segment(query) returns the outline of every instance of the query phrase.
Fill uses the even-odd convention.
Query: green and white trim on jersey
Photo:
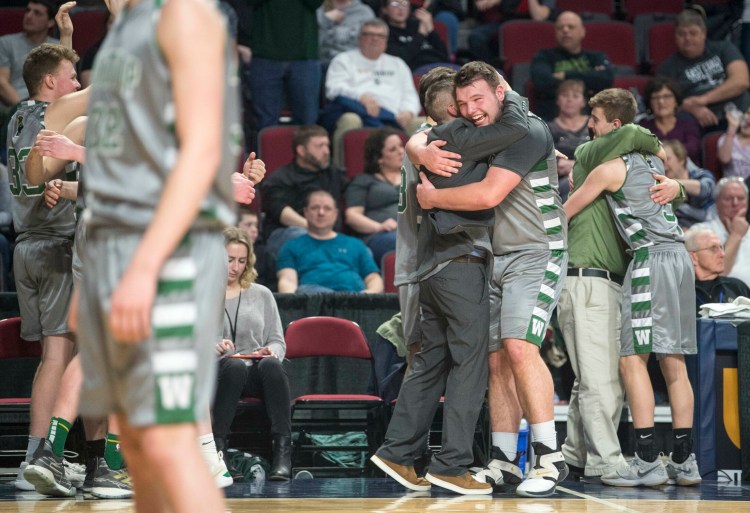
[[[546,158],[539,162],[531,171],[527,177],[535,197],[535,201],[541,215],[541,219],[548,239],[549,249],[553,251],[564,250],[565,244],[563,230],[563,222],[560,216],[561,211],[558,196],[550,180],[549,171]]]
[[[630,285],[631,293],[631,323],[633,346],[636,354],[647,354],[653,351],[652,315],[652,302],[650,270],[649,262],[650,258],[649,248],[651,244],[634,251]]]
[[[561,211],[557,193],[550,181],[550,176],[547,159],[543,159],[531,170],[527,177],[535,197],[535,201],[540,213],[542,222],[547,236],[550,252],[550,257],[537,298],[537,303],[534,308],[525,339],[540,346],[546,334],[547,325],[552,311],[558,299],[555,294],[562,272],[562,265],[565,252],[565,244],[563,228],[563,222],[560,215]]]
[[[550,257],[540,288],[528,327],[525,339],[528,341],[540,346],[546,334],[547,326],[549,319],[558,299],[555,292],[559,290],[560,278],[562,274],[562,268],[566,251],[564,250],[551,250]]]
[[[157,287],[157,299],[153,312],[153,336],[159,349],[152,356],[156,403],[155,408],[156,422],[160,424],[190,422],[194,420],[196,395],[196,373],[199,363],[193,347],[198,312],[193,289],[197,271],[194,260],[186,256],[178,256],[169,260],[164,266],[160,274]]]

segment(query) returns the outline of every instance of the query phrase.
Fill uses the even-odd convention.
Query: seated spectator
[[[688,199],[678,207],[675,212],[680,226],[684,228],[688,228],[696,223],[704,222],[707,218],[709,208],[714,204],[713,197],[714,188],[716,184],[714,176],[710,171],[699,167],[688,159],[686,149],[679,140],[666,140],[662,142],[666,153],[665,170],[666,176],[679,182],[684,188]]]
[[[696,302],[696,314],[702,305],[708,303],[732,303],[738,296],[750,297],[750,287],[742,281],[736,278],[725,276],[724,249],[717,234],[709,229],[703,228],[694,228],[686,232],[685,239],[685,246],[691,258],[695,270]]]
[[[319,32],[319,53],[321,62],[326,66],[337,54],[357,48],[359,31],[363,22],[372,19],[375,15],[372,9],[358,0],[325,0],[322,5],[317,11],[317,16]]]
[[[718,153],[718,157],[723,167],[723,172],[724,176],[738,176],[744,178],[750,178],[750,108],[742,114],[738,111],[733,114],[728,114],[727,119],[727,132],[721,136],[717,144]]]
[[[575,163],[574,157],[575,149],[581,144],[590,140],[588,124],[589,116],[584,113],[586,108],[585,86],[582,80],[569,79],[561,82],[557,89],[557,101],[558,115],[548,125],[553,138],[556,149],[565,155],[568,159],[558,159],[557,165],[559,193],[563,202],[567,199],[569,192],[569,182],[568,177]]]
[[[585,85],[585,95],[589,97],[604,89],[611,87],[614,77],[614,71],[606,54],[598,51],[591,51],[583,49],[583,43],[586,33],[582,19],[575,12],[565,11],[559,15],[555,23],[555,35],[558,47],[540,50],[535,56],[531,64],[531,77],[537,97],[534,111],[546,121],[555,117],[555,93],[562,81],[569,79],[581,80]]]
[[[475,7],[478,12],[476,16],[478,24],[470,33],[468,39],[469,50],[475,60],[481,60],[497,67],[501,64],[499,58],[499,29],[502,22],[517,19],[529,19],[537,21],[544,21],[554,19],[555,0],[528,0],[524,1],[512,0],[474,0]]]
[[[275,269],[275,256],[270,254],[267,250],[260,237],[261,232],[260,225],[260,220],[257,213],[249,208],[241,206],[239,210],[239,216],[237,227],[246,233],[252,242],[255,259],[255,268],[258,274],[256,282],[269,288],[270,290],[275,291],[277,285]]]
[[[676,21],[675,36],[677,51],[665,60],[658,69],[656,75],[671,78],[679,84],[685,97],[680,108],[692,114],[704,129],[716,127],[722,128],[726,127],[724,105],[731,101],[744,112],[750,105],[750,77],[747,64],[738,49],[729,41],[707,41],[706,18],[697,10],[688,8],[679,14]]]
[[[388,25],[382,20],[377,18],[363,23],[359,38],[359,48],[339,54],[332,60],[327,72],[325,84],[326,96],[330,101],[321,115],[321,124],[333,133],[334,163],[339,168],[343,161],[342,135],[347,131],[365,126],[375,127],[390,126],[412,132],[419,126],[420,120],[415,118],[421,109],[410,69],[402,59],[385,53],[389,31]]]
[[[345,222],[355,232],[360,235],[372,252],[375,262],[379,265],[384,254],[395,249],[396,241],[396,222],[399,200],[399,192],[401,184],[401,169],[404,152],[404,146],[398,131],[390,127],[373,131],[366,139],[364,146],[365,173],[356,177],[347,188],[345,195]]]
[[[10,116],[16,105],[22,100],[28,99],[29,95],[23,76],[23,65],[30,51],[43,43],[61,43],[56,39],[49,37],[49,32],[55,25],[55,18],[58,11],[58,2],[54,0],[30,0],[27,4],[21,27],[21,32],[3,35],[0,39],[0,161],[6,162],[7,146],[7,128]],[[60,25],[62,42],[63,46],[72,47],[72,23]],[[65,18],[69,23],[70,18],[66,13],[75,4],[65,7]],[[66,33],[61,33],[64,28]]]
[[[716,206],[718,217],[705,222],[694,225],[693,228],[708,228],[718,235],[725,251],[725,270],[723,275],[737,278],[750,286],[750,236],[747,217],[748,199],[748,188],[741,177],[725,177],[717,182],[715,189]]]
[[[685,148],[690,159],[694,162],[701,162],[701,128],[693,116],[687,112],[679,110],[683,99],[680,86],[672,80],[665,77],[655,77],[647,83],[644,93],[644,102],[649,116],[639,121],[640,125],[648,129],[661,140],[679,140]]]
[[[307,227],[307,221],[302,214],[307,196],[312,191],[322,189],[332,194],[337,205],[341,205],[346,182],[344,175],[340,170],[330,167],[330,145],[328,133],[321,127],[316,125],[302,126],[293,134],[292,145],[295,157],[291,163],[275,171],[260,185],[263,199],[263,208],[266,215],[264,222],[267,236],[266,251],[275,256],[285,241],[305,234]]]
[[[27,56],[32,49],[44,43],[60,43],[57,39],[48,36],[49,32],[55,25],[55,16],[57,12],[57,2],[53,0],[30,0],[27,5],[22,24],[22,31],[0,37],[0,107],[12,107],[22,100],[28,98],[29,94],[23,78],[23,66]]]
[[[280,250],[277,262],[278,291],[284,293],[356,292],[373,293],[382,293],[384,288],[383,282],[370,252],[361,240],[335,232],[333,228],[338,216],[338,209],[332,195],[326,191],[315,191],[309,194],[304,210],[304,214],[308,224],[307,234],[285,243]]]
[[[449,62],[450,58],[446,46],[434,29],[432,14],[426,8],[418,8],[410,15],[411,6],[408,0],[382,0],[382,17],[387,23],[389,27],[389,36],[386,52],[391,55],[399,57],[414,71],[420,67]]]
[[[291,476],[291,415],[290,404],[291,396],[287,374],[282,364],[286,348],[280,316],[273,294],[265,287],[254,282],[257,274],[254,268],[255,259],[249,237],[240,228],[230,227],[224,232],[228,261],[228,274],[224,315],[223,340],[215,347],[220,356],[217,375],[218,381],[212,413],[212,426],[217,449],[227,456],[227,441],[239,399],[244,396],[262,397],[270,420],[273,445],[273,460],[269,480],[289,480]],[[239,354],[250,358],[238,358]]]

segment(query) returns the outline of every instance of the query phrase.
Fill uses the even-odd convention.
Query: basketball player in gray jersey
[[[204,0],[130,0],[125,4],[101,48],[94,65],[86,135],[87,173],[86,209],[82,217],[88,228],[88,243],[82,258],[86,270],[81,284],[80,303],[71,313],[71,321],[78,318],[83,370],[87,377],[82,391],[81,412],[98,416],[114,412],[120,421],[123,448],[136,491],[137,511],[223,512],[222,500],[196,445],[196,422],[205,418],[215,379],[213,346],[220,335],[226,264],[221,227],[234,221],[231,173],[241,148],[236,63],[219,12]]]
[[[694,272],[690,258],[684,246],[684,238],[670,204],[660,205],[652,200],[649,189],[655,182],[653,174],[664,175],[662,161],[650,155],[631,153],[597,166],[565,204],[565,212],[572,218],[604,192],[616,225],[632,256],[623,285],[622,326],[620,341],[620,369],[629,403],[636,435],[636,455],[629,463],[622,462],[612,471],[602,476],[603,483],[618,486],[655,486],[666,483],[670,478],[680,485],[697,485],[701,480],[694,454],[690,454],[694,400],[684,361],[684,354],[696,354],[696,329],[694,311]],[[646,364],[652,352],[656,354],[668,388],[676,446],[665,467],[654,444],[654,395]],[[676,458],[678,449],[685,457]]]
[[[20,103],[8,126],[8,167],[14,226],[18,235],[14,252],[14,272],[22,321],[21,334],[25,340],[40,340],[43,347],[42,357],[32,388],[32,400],[30,434],[25,462],[21,466],[16,486],[27,490],[30,484],[21,478],[23,470],[45,435],[61,378],[73,352],[74,344],[66,319],[72,286],[71,257],[74,222],[74,204],[69,201],[62,201],[53,209],[48,209],[43,200],[44,186],[31,186],[26,175],[26,161],[37,134],[44,126],[44,114],[48,103],[79,88],[74,65],[78,58],[75,52],[62,46],[45,43],[31,51],[24,65],[24,78],[32,99]]]
[[[567,266],[566,221],[558,193],[555,155],[551,135],[541,119],[529,114],[529,134],[494,157],[486,177],[480,182],[449,189],[435,189],[423,174],[417,193],[421,207],[457,210],[477,210],[496,208],[493,239],[494,267],[490,284],[490,369],[489,390],[493,445],[491,461],[488,468],[476,477],[500,484],[505,479],[520,480],[521,472],[517,465],[518,428],[523,411],[530,422],[536,458],[526,480],[518,485],[516,493],[522,496],[538,497],[554,494],[557,482],[565,478],[567,470],[557,442],[554,423],[553,385],[551,376],[538,351],[564,279],[561,269]],[[501,106],[490,85],[494,71],[484,71],[475,62],[464,66],[456,78],[456,98],[462,116],[478,126],[493,123]]]

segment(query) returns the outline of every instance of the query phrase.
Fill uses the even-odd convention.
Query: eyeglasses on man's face
[[[722,252],[724,251],[724,247],[719,244],[715,244],[710,246],[694,250],[693,252],[708,251],[712,253],[717,253]]]

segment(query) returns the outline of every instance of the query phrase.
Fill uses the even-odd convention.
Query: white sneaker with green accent
[[[218,451],[216,460],[210,463],[210,471],[218,488],[225,488],[233,484],[233,480],[229,471],[225,463],[222,451]]]

